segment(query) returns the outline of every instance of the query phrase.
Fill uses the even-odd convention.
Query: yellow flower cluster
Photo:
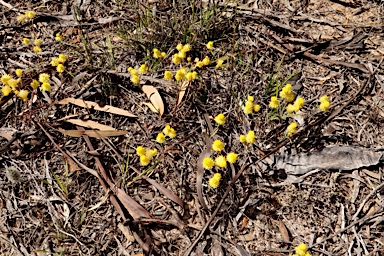
[[[157,137],[156,138],[156,142],[160,143],[164,143],[166,139],[166,136],[170,137],[171,139],[176,137],[176,131],[168,125],[166,125],[166,126],[163,130],[163,132],[158,133]]]
[[[206,44],[207,49],[212,50],[213,48],[213,43],[214,42],[210,41]]]
[[[214,161],[211,157],[207,157],[203,159],[203,168],[207,170],[209,170],[213,168],[213,166],[216,166],[220,168],[224,168],[227,166],[227,162],[234,164],[237,160],[238,156],[236,153],[232,152],[231,152],[226,155],[227,156],[220,155],[215,158],[215,160]]]
[[[261,108],[259,104],[255,104],[254,101],[254,97],[252,96],[248,96],[248,98],[246,102],[244,107],[243,108],[243,112],[248,115],[253,113],[254,112],[259,112]]]
[[[305,102],[304,98],[300,97],[299,97],[295,100],[294,104],[288,104],[288,106],[286,108],[287,113],[290,113],[288,114],[295,112],[297,112],[303,107]]]
[[[40,81],[34,80],[30,84],[33,89],[37,89],[40,85],[39,82],[41,83],[41,90],[45,91],[49,91],[51,87],[50,83],[50,75],[46,73],[43,73],[39,75],[39,80]]]
[[[164,58],[166,55],[166,53],[165,52],[161,52],[156,48],[154,48],[153,51],[153,57],[156,59],[160,58]]]
[[[143,166],[147,166],[155,155],[158,154],[158,150],[156,148],[152,149],[148,149],[141,146],[138,146],[136,149],[136,153],[140,158],[140,164]]]
[[[251,144],[255,143],[256,139],[255,132],[252,130],[251,130],[245,135],[240,135],[239,139],[241,143],[246,143]]]
[[[310,256],[312,255],[307,252],[307,246],[305,244],[301,244],[296,247],[295,248],[295,254],[292,254],[291,252],[290,256]]]
[[[63,40],[63,36],[59,33],[58,32],[55,36],[55,40],[58,41],[62,41]]]
[[[216,173],[210,178],[208,183],[211,188],[216,189],[220,184],[221,179],[222,177],[220,173]]]
[[[35,13],[34,11],[27,11],[23,14],[18,15],[17,20],[17,21],[21,23],[25,22],[34,18],[36,14]]]
[[[280,103],[276,96],[272,96],[271,99],[270,104],[269,102],[269,107],[273,109],[277,109],[280,105]]]
[[[18,84],[22,82],[21,75],[22,77],[23,72],[21,69],[17,69],[16,68],[15,73],[18,78],[16,79],[12,78],[9,74],[6,74],[1,77],[1,82],[3,85],[1,89],[1,93],[5,96],[9,96],[12,92],[20,98],[25,102],[29,101],[28,100],[28,97],[29,91],[23,89],[21,90],[18,89]]]
[[[329,99],[327,95],[322,95],[324,96],[320,97],[320,102],[319,109],[324,112],[328,111],[328,110],[330,106],[330,104]]]
[[[201,67],[206,66],[210,64],[211,62],[210,58],[208,56],[204,56],[206,57],[201,61],[197,61],[196,66],[200,68],[203,68]]]
[[[57,72],[61,73],[64,72],[65,68],[64,63],[66,62],[67,58],[64,54],[59,54],[59,57],[53,57],[51,61],[51,65],[55,67],[56,67]]]
[[[223,125],[226,121],[226,119],[224,115],[222,114],[218,114],[214,119],[215,122],[219,125]]]
[[[186,58],[187,53],[192,50],[192,48],[190,44],[186,44],[184,45],[180,43],[179,43],[176,48],[179,52],[173,55],[172,62],[175,64],[180,64],[182,60]]]
[[[221,67],[223,65],[224,61],[223,59],[219,59],[216,61],[216,65],[215,68],[217,69]]]
[[[287,85],[283,87],[279,94],[280,97],[286,100],[286,102],[292,102],[294,100],[295,96],[292,90],[292,85],[290,84],[285,84]]]
[[[297,129],[297,125],[296,122],[293,122],[289,125],[288,126],[286,131],[288,136],[290,136],[294,133],[295,133]]]
[[[148,67],[147,68],[146,64],[142,64],[139,69],[135,69],[131,67],[128,68],[128,70],[131,76],[131,82],[134,84],[139,84],[140,82],[140,77],[138,75],[140,74],[138,73],[143,74],[147,73]]]

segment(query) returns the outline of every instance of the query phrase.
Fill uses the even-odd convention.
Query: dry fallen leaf
[[[98,138],[102,137],[103,138],[113,136],[118,136],[128,134],[128,131],[104,131],[84,130],[85,131],[77,130],[67,130],[59,129],[59,131],[65,135],[71,136],[74,137],[80,137],[83,135],[88,135],[89,137]]]
[[[86,121],[79,119],[70,119],[65,121],[70,123],[84,127],[93,129],[97,129],[101,131],[117,131],[113,127],[101,124],[97,122],[90,120],[86,120]]]
[[[96,110],[115,114],[131,117],[135,117],[137,116],[127,111],[120,108],[115,107],[108,105],[103,106],[105,107],[101,107],[96,103],[91,101],[87,101],[80,99],[70,98],[66,98],[56,103],[59,104],[66,104],[70,103],[81,107],[88,108],[92,108]]]
[[[143,102],[142,102],[139,104],[145,105],[149,108],[151,108],[149,109],[155,113],[158,113],[159,112],[157,108],[151,103]]]
[[[180,87],[180,91],[179,91],[177,104],[178,106],[181,102],[185,94],[187,89],[190,84],[190,81],[186,80],[182,82]]]
[[[155,108],[157,109],[160,116],[163,115],[164,111],[164,105],[161,97],[159,93],[156,88],[150,85],[144,85],[142,88],[143,91],[147,96]]]

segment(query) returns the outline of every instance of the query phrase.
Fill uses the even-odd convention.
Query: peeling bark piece
[[[302,153],[295,155],[282,155],[276,156],[276,168],[285,170],[287,174],[302,175],[314,169],[323,169],[350,170],[376,165],[379,163],[384,154],[384,149],[367,148],[355,146],[348,146],[330,145],[319,151],[308,153]]]

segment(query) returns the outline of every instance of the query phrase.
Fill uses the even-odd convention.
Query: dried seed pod
[[[6,169],[6,175],[9,181],[13,182],[11,183],[16,183],[20,182],[21,176],[20,171],[13,167],[10,167]]]

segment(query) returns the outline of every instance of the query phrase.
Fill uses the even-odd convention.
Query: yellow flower
[[[223,59],[218,59],[216,63],[216,64],[215,68],[219,68],[223,65],[224,61]]]
[[[190,62],[192,61],[191,57],[187,57],[187,61]]]
[[[1,90],[1,91],[4,96],[8,96],[12,91],[11,87],[8,85],[4,85]]]
[[[144,147],[140,146],[139,145],[136,149],[136,154],[139,156],[145,156],[146,154],[146,149]]]
[[[16,88],[18,84],[21,80],[17,79],[13,79],[11,78],[8,82],[7,84],[12,88],[14,89]]]
[[[290,113],[296,112],[296,108],[297,109],[294,105],[290,104],[288,104],[288,106],[286,108],[287,113],[292,114]]]
[[[172,72],[168,71],[165,71],[164,74],[164,79],[168,81],[172,80],[173,76]]]
[[[175,129],[171,128],[169,131],[169,132],[168,136],[172,139],[176,137],[176,133]]]
[[[255,141],[256,136],[255,138],[255,132],[252,130],[251,130],[246,134],[245,138],[246,136],[246,142],[250,144],[253,144]]]
[[[65,71],[65,66],[62,64],[58,64],[57,69],[56,67],[57,72],[61,73]]]
[[[254,102],[254,97],[252,96],[248,96],[247,99],[248,102]]]
[[[140,79],[139,76],[135,75],[133,75],[130,80],[132,80],[130,81],[134,84],[139,84],[140,83]]]
[[[7,85],[9,80],[11,79],[11,76],[8,74],[4,74],[3,76],[2,74],[1,81],[4,85]]]
[[[177,53],[173,55],[172,62],[175,64],[180,64],[182,59],[181,59]]]
[[[164,143],[165,141],[165,135],[162,133],[158,133],[157,137],[156,138],[156,142],[160,143]]]
[[[329,100],[329,99],[327,95],[322,95],[324,96],[320,97],[320,102],[330,101]]]
[[[305,244],[301,244],[296,247],[295,248],[295,252],[297,256],[306,256],[307,252],[307,248]]]
[[[30,43],[30,39],[26,38],[23,38],[23,43],[24,45],[28,45]]]
[[[219,156],[217,157],[216,157],[215,161],[215,165],[220,168],[225,168],[227,165],[226,158],[223,156]]]
[[[33,50],[35,53],[42,52],[42,50],[39,46],[35,46],[34,45]]]
[[[280,103],[276,96],[272,96],[271,98],[270,105],[269,103],[270,108],[275,109],[279,107]]]
[[[32,85],[30,86],[34,89],[37,89],[40,85],[40,84],[37,80],[33,80],[30,85]]]
[[[55,36],[55,40],[58,41],[62,41],[63,40],[63,36],[59,33],[58,32]]]
[[[142,166],[146,166],[150,163],[150,159],[146,156],[145,155],[141,155],[140,158],[140,163]]]
[[[144,74],[146,73],[148,68],[147,68],[146,64],[142,64],[139,69],[139,71],[138,69],[139,73]]]
[[[183,46],[180,42],[176,47],[177,50],[180,51],[183,49]]]
[[[178,56],[182,59],[186,58],[186,52],[184,50],[180,50],[182,51],[179,51]]]
[[[178,82],[179,81],[183,79],[186,75],[187,73],[187,69],[185,68],[180,68],[176,73],[175,78]]]
[[[21,77],[23,72],[21,69],[17,69],[16,68],[15,73],[18,77]]]
[[[194,71],[195,72],[188,72],[185,76],[185,78],[189,81],[195,80],[197,75],[198,74]]]
[[[240,135],[239,139],[241,143],[245,143],[246,141],[246,136],[244,135]]]
[[[26,21],[27,17],[26,19],[25,15],[21,14],[17,16],[17,21],[21,23]]]
[[[28,102],[28,97],[29,91],[25,90],[20,90],[18,95],[22,100],[26,102],[27,100]]]
[[[296,132],[297,128],[297,124],[294,122],[290,124],[287,128],[287,135],[290,136],[294,133]]]
[[[57,67],[60,63],[59,59],[55,57],[53,57],[51,61],[51,65]]]
[[[192,49],[191,45],[189,44],[187,44],[183,46],[182,51],[187,52],[191,51]]]
[[[67,57],[63,54],[59,54],[58,60],[60,61],[58,62],[65,63],[67,59]]]
[[[295,112],[297,112],[303,107],[305,102],[304,98],[300,97],[296,99],[293,105],[294,105],[295,109]]]
[[[131,67],[129,67],[128,70],[131,76],[138,76],[139,71],[135,69],[134,69]]]
[[[206,46],[209,50],[213,49],[213,43],[214,42],[210,41],[206,44]]]
[[[161,52],[161,57],[164,58],[166,57],[166,53],[165,52]]]
[[[243,108],[243,112],[247,115],[254,113],[253,112],[253,106],[246,106]]]
[[[219,140],[215,140],[212,145],[212,149],[217,152],[219,152],[223,150],[225,145],[222,141]]]
[[[170,136],[169,135],[171,129],[170,125],[166,125],[164,129],[163,128],[163,132],[166,136]]]
[[[42,42],[41,39],[36,39],[35,38],[34,43],[36,46],[40,46]]]
[[[229,163],[233,163],[232,164],[236,162],[237,160],[238,155],[236,153],[232,152],[231,152],[227,154],[226,159]]]
[[[44,91],[49,91],[51,87],[51,85],[47,82],[43,82],[41,86],[41,89]]]
[[[198,61],[196,64],[197,67],[202,68],[204,65],[205,64],[201,61]]]
[[[220,185],[221,175],[220,173],[215,173],[209,180],[208,184],[211,188],[215,189]]]
[[[24,15],[25,15],[25,17],[29,19],[33,19],[35,16],[35,12],[33,11],[26,11]]]
[[[50,78],[49,74],[45,73],[43,73],[39,75],[39,81],[42,83],[46,82],[47,83],[48,83]]]
[[[222,114],[218,114],[214,119],[215,122],[219,125],[223,125],[226,121],[226,119],[224,115]]]
[[[324,112],[328,111],[328,110],[330,106],[330,105],[329,101],[323,101],[325,102],[321,102],[319,106],[320,110]]]
[[[153,51],[153,56],[156,60],[157,59],[161,57],[161,55],[160,51],[156,48],[154,48]]]
[[[206,159],[205,157],[203,161],[202,165],[203,163],[203,168],[207,170],[213,169],[212,168],[214,165],[215,164],[213,159],[209,157],[206,157]]]
[[[211,62],[209,57],[207,56],[203,59],[202,63],[205,65],[209,65]]]
[[[258,104],[254,104],[253,108],[254,112],[259,112],[261,108],[262,107]]]
[[[146,152],[146,156],[150,161],[158,152],[158,151],[155,147],[154,149],[148,149]]]

